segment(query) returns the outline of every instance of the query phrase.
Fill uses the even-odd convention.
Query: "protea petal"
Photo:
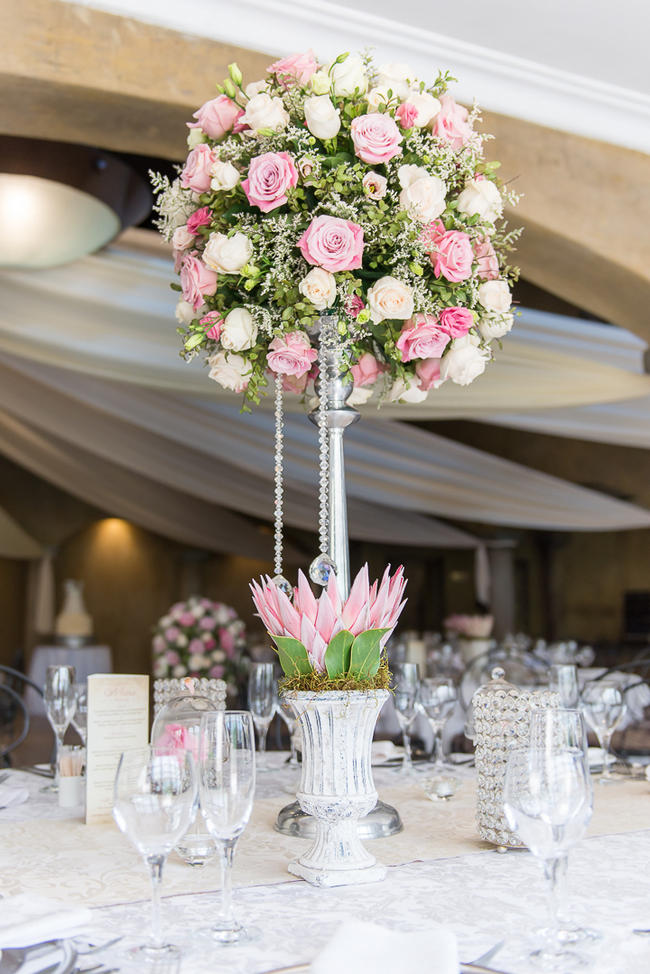
[[[324,659],[327,644],[307,616],[303,616],[301,620],[300,639],[307,651],[308,656],[314,667],[318,672],[325,672]]]
[[[363,607],[368,607],[369,599],[369,590],[368,567],[367,562],[357,575],[351,588],[349,596],[344,605],[341,614],[344,625],[349,630],[354,632],[353,626],[355,626]]]
[[[322,592],[318,602],[318,612],[315,624],[316,629],[325,641],[327,645],[332,638],[337,622],[341,620],[337,615],[328,596],[327,592]]]
[[[294,602],[294,606],[297,612],[301,615],[306,615],[315,625],[318,611],[318,603],[314,595],[307,579],[301,570],[298,571],[298,585],[295,591]]]
[[[279,594],[279,601],[280,617],[287,634],[299,640],[301,628],[301,617],[291,603],[286,595],[280,591]]]

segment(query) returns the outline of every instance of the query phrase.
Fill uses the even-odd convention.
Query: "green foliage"
[[[312,671],[312,667],[308,657],[307,652],[303,644],[299,641],[290,637],[272,635],[272,638],[276,644],[280,664],[284,673],[288,677],[294,677],[308,676]]]
[[[346,675],[350,669],[351,649],[355,639],[352,633],[346,630],[341,630],[330,642],[327,648],[324,659],[327,672],[329,677],[333,679]]]
[[[384,629],[376,629],[367,631],[357,636],[352,645],[349,671],[350,675],[362,680],[374,677],[379,670],[381,653],[380,646],[380,640],[388,630]]]

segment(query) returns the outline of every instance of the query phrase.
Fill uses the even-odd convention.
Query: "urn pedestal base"
[[[363,845],[358,836],[358,807],[338,796],[319,796],[318,803],[322,816],[316,820],[316,833],[313,845],[299,859],[289,862],[288,871],[318,887],[330,887],[361,884],[380,881],[386,877],[386,867],[378,863],[375,858]],[[298,798],[312,805],[314,799],[299,793]],[[338,819],[339,814],[347,816]]]
[[[387,868],[375,861],[375,865],[356,869],[346,868],[339,873],[331,869],[321,869],[303,864],[301,860],[292,860],[288,866],[288,871],[299,878],[303,879],[312,885],[322,888],[329,888],[347,885],[355,885],[382,881],[386,877]]]

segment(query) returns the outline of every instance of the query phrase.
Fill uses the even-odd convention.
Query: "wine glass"
[[[266,759],[266,744],[268,729],[275,713],[275,680],[273,663],[267,662],[254,662],[251,666],[248,683],[248,704],[258,735],[258,748],[259,752],[258,765],[258,770],[267,770],[268,766]]]
[[[170,956],[179,956],[178,947],[164,943],[161,924],[160,902],[163,867],[169,854],[188,829],[193,819],[197,797],[197,770],[192,754],[184,749],[153,745],[124,752],[120,759],[115,779],[113,816],[119,828],[131,841],[150,869],[152,885],[151,931],[149,941],[134,950],[134,954],[151,961]]]
[[[432,729],[434,737],[431,756],[434,771],[443,771],[445,767],[443,752],[442,735],[445,724],[453,712],[457,699],[457,690],[453,680],[446,677],[425,678],[420,684],[418,695],[418,703],[426,716]]]
[[[543,964],[545,970],[566,971],[584,963],[583,957],[569,950],[562,938],[559,916],[558,879],[566,865],[567,852],[584,834],[592,814],[593,793],[583,754],[578,748],[560,747],[531,747],[527,749],[513,749],[508,756],[503,792],[504,810],[509,826],[542,864],[549,889],[549,923],[545,933],[545,944],[532,952],[531,958]]]
[[[413,769],[410,739],[410,728],[417,714],[417,697],[419,685],[419,675],[417,663],[406,662],[393,666],[393,675],[395,684],[393,697],[396,715],[402,735],[404,751],[404,755],[401,769],[403,774],[411,774]]]
[[[550,666],[549,677],[549,688],[556,691],[559,695],[561,708],[575,709],[579,705],[580,694],[577,673],[577,666],[573,664],[555,664]]]
[[[205,714],[201,721],[201,734],[199,772],[200,806],[208,829],[220,850],[222,867],[222,916],[210,930],[216,942],[223,944],[235,943],[247,935],[234,916],[232,905],[232,864],[236,842],[248,823],[252,811],[255,786],[255,737],[252,716],[248,711],[224,711]]]
[[[76,702],[75,711],[72,720],[72,724],[85,747],[87,743],[88,698],[87,683],[75,683],[74,686]]]
[[[55,777],[53,783],[42,788],[42,792],[58,792],[59,775],[58,770],[58,754],[67,730],[74,714],[76,705],[75,684],[75,666],[63,665],[52,665],[47,667],[44,691],[44,702],[48,719],[54,731],[56,744],[55,765]]]
[[[599,680],[586,685],[582,694],[581,703],[585,718],[595,733],[602,751],[602,759],[603,763],[602,772],[598,780],[600,784],[608,784],[620,780],[611,774],[609,763],[610,746],[613,733],[623,717],[627,709],[623,692],[616,683]]]

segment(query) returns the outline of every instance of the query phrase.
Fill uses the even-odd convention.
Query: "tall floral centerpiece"
[[[449,92],[447,73],[427,82],[401,64],[375,65],[370,57],[344,53],[326,65],[309,52],[275,61],[263,79],[246,83],[235,63],[216,94],[195,112],[188,137],[189,155],[174,181],[154,175],[160,230],[173,247],[179,297],[176,313],[184,358],[203,356],[212,380],[243,397],[244,411],[259,403],[271,384],[275,408],[274,576],[254,585],[254,602],[277,648],[289,692],[303,730],[304,762],[299,801],[319,821],[315,847],[289,868],[320,886],[380,878],[382,870],[359,843],[354,824],[376,801],[370,766],[370,740],[390,679],[382,650],[399,614],[404,583],[401,570],[371,585],[364,569],[350,589],[342,436],[359,415],[354,407],[370,401],[421,402],[448,380],[464,387],[484,372],[498,342],[512,327],[511,286],[518,273],[507,260],[519,231],[507,228],[502,207],[515,196],[497,181],[498,163],[484,161],[485,134],[478,133],[479,109],[460,106]],[[303,575],[295,589],[282,573],[283,487],[283,401],[286,394],[311,398],[312,384],[319,406],[309,415],[319,428],[319,553],[309,567],[310,580],[324,589],[317,600]]]

